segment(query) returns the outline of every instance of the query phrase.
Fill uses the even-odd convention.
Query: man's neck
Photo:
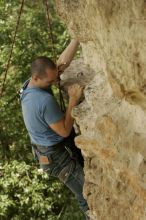
[[[38,88],[49,91],[53,94],[51,87],[51,85],[46,88],[43,88],[39,86],[39,85],[35,83],[33,79],[31,78],[29,82],[27,87],[30,88],[35,88],[33,87]]]
[[[28,86],[29,88],[34,87],[38,87],[39,89],[39,86],[34,82],[32,78],[31,78],[28,84]]]

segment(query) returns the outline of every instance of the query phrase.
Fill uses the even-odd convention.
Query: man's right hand
[[[83,91],[83,87],[81,85],[77,84],[74,84],[70,86],[69,85],[68,90],[69,99],[75,106],[79,100],[81,96]]]

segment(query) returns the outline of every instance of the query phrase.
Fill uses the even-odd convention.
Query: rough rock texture
[[[85,177],[84,194],[87,199],[91,212],[97,219],[104,220],[146,220],[146,116],[146,64],[145,60],[146,54],[146,0],[85,0],[56,0],[56,6],[58,14],[67,26],[68,30],[72,37],[76,37],[80,38],[82,48],[83,60],[76,61],[66,70],[64,81],[67,77],[75,78],[85,86],[84,93],[85,98],[78,106],[74,108],[73,115],[80,128],[81,134],[76,139],[77,146],[82,149],[85,160]]]

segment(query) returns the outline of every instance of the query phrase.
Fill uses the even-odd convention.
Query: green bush
[[[39,219],[44,220],[48,219],[53,220],[59,219],[64,220],[71,219],[69,220],[78,219],[82,219],[82,214],[79,210],[74,197],[70,191],[66,187],[66,186],[56,179],[52,177],[48,177],[47,173],[42,173],[38,171],[39,170],[23,162],[12,161],[14,162],[4,164],[6,165],[0,166],[0,213],[0,219],[7,220],[11,219],[16,220],[30,219],[35,220]]]

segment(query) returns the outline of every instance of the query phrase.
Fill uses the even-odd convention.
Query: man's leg
[[[83,194],[84,177],[84,174],[82,166],[80,165],[78,161],[76,161],[76,166],[72,173],[71,172],[66,182],[65,183],[65,184],[74,194],[79,204],[80,209],[84,212],[85,216],[86,211],[90,209],[89,208],[86,200],[84,199]],[[88,219],[87,216],[86,219]]]
[[[80,208],[84,213],[86,217],[86,219],[90,219],[86,216],[86,211],[90,209],[89,208],[86,200],[84,199],[83,194],[84,176],[83,168],[77,160],[74,161],[75,165],[74,169],[70,172],[69,171],[69,175],[67,175],[67,179],[65,178],[65,182],[61,177],[60,180],[64,182],[67,187],[73,192],[75,196],[78,201]],[[42,148],[41,151],[48,156],[48,159],[53,161],[54,162],[49,165],[44,165],[40,164],[40,167],[51,176],[59,177],[60,172],[61,174],[62,169],[69,165],[71,160],[69,154],[65,149],[64,152],[57,152],[50,157],[51,156],[47,154],[46,149]],[[69,169],[65,174],[68,174]],[[39,155],[37,155],[38,157],[39,160]],[[66,175],[63,175],[64,178]]]

